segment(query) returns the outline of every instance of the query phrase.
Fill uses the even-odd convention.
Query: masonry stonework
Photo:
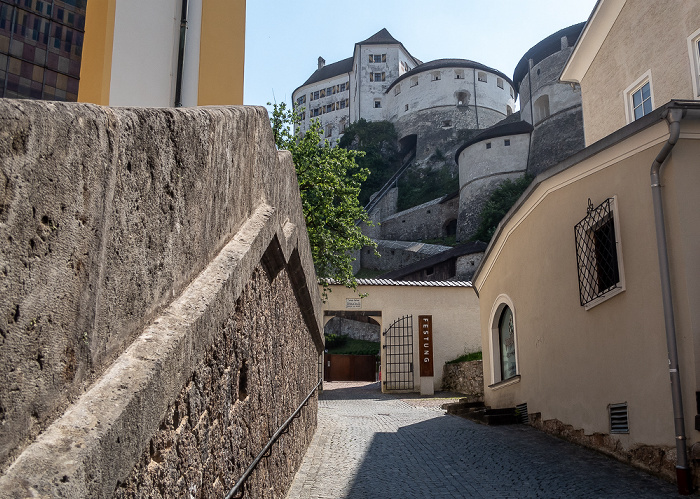
[[[114,497],[223,497],[263,447],[278,425],[289,417],[312,387],[315,376],[317,357],[313,343],[295,299],[290,278],[283,269],[274,279],[261,267],[257,267],[245,289],[219,327],[216,338],[176,399],[168,408],[159,428],[127,479],[117,486]],[[273,447],[271,455],[256,469],[247,485],[246,497],[275,498],[284,496],[302,459],[316,427],[316,398],[292,425],[289,438],[283,438]],[[283,344],[269,334],[271,330],[288,341]],[[275,423],[271,426],[265,423],[265,418]]]
[[[473,401],[483,401],[484,391],[484,381],[482,361],[478,360],[451,364],[445,364],[443,371],[443,382],[442,386],[443,390],[454,391],[464,394]]]
[[[108,497],[124,482],[185,388],[201,374],[218,332],[226,328],[238,298],[261,265],[272,277],[283,271],[289,276],[308,339],[298,345],[294,336],[272,335],[271,340],[294,351],[304,349],[301,359],[315,358],[323,348],[319,296],[291,154],[277,151],[265,108],[223,107],[175,109],[107,108],[92,105],[0,99],[0,313],[5,320],[0,328],[0,421],[1,491],[12,496],[50,495]],[[298,372],[304,387],[312,386],[316,379],[316,360],[311,368]],[[299,321],[299,314],[280,309],[274,312],[279,323]],[[262,415],[259,424],[269,429],[281,421]],[[277,393],[292,405],[298,401],[296,393]],[[227,486],[234,476],[221,475]],[[200,484],[183,477],[188,486]],[[254,452],[255,440],[245,452]]]

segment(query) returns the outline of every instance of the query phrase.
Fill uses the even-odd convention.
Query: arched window
[[[542,95],[535,101],[534,105],[535,123],[538,123],[546,118],[550,115],[549,100],[548,95]]]
[[[500,372],[501,380],[507,380],[517,375],[515,355],[515,340],[513,314],[510,307],[506,306],[501,313],[498,326],[499,336]]]
[[[511,106],[507,105],[507,116],[511,116],[509,115],[513,114],[513,110],[512,110]]]
[[[490,350],[492,380],[494,384],[510,380],[519,381],[519,373],[517,359],[517,335],[514,308],[511,299],[505,295],[500,295],[496,301],[491,313],[491,333]]]

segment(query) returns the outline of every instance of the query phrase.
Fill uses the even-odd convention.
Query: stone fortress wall
[[[397,190],[392,188],[369,214],[376,226],[365,228],[368,236],[380,240],[418,241],[455,234],[457,241],[468,241],[476,230],[484,204],[494,190],[506,179],[515,180],[526,173],[537,175],[584,147],[580,89],[558,82],[559,75],[583,26],[582,22],[554,33],[527,51],[516,68],[512,80],[499,71],[466,59],[441,59],[419,64],[402,45],[385,30],[356,45],[353,58],[339,62],[336,68],[321,68],[293,94],[294,100],[325,87],[341,67],[351,81],[349,121],[353,122],[360,118],[390,121],[395,125],[403,153],[414,147],[416,154],[412,167],[435,168],[447,164],[459,178],[459,193],[453,197],[442,197],[402,212],[396,212]],[[392,270],[388,264],[379,265],[362,251],[363,264]],[[333,112],[320,117],[322,123],[336,123]],[[381,82],[370,81],[370,73],[383,74]],[[400,263],[392,255],[384,254],[393,266]],[[520,112],[514,113],[516,98],[520,96]],[[369,62],[377,54],[381,60]],[[447,161],[436,161],[437,156]]]
[[[176,109],[106,108],[92,105],[0,99],[0,308],[2,312],[0,370],[3,383],[0,389],[0,488],[2,497],[99,497],[144,495],[224,497],[280,423],[289,417],[318,380],[318,356],[323,349],[320,301],[291,155],[276,150],[265,108],[221,107]],[[315,428],[316,397],[289,434],[251,478],[263,497],[283,497]]]

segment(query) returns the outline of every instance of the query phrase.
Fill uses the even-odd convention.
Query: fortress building
[[[515,85],[505,74],[477,62],[461,59],[441,59],[425,63],[416,58],[386,30],[383,29],[366,40],[356,43],[352,57],[327,65],[323,58],[319,57],[318,68],[307,81],[293,92],[293,100],[301,117],[301,131],[307,130],[312,119],[320,119],[325,137],[333,143],[337,142],[349,124],[361,119],[369,121],[387,120],[395,124],[403,152],[416,151],[416,161],[421,162],[438,148],[449,155],[453,154],[460,143],[466,136],[465,131],[484,129],[493,125],[514,111],[516,95]]]
[[[369,121],[386,120],[395,125],[404,159],[413,158],[410,168],[431,168],[430,158],[439,154],[455,160],[449,165],[459,177],[459,192],[435,194],[436,199],[399,212],[397,208],[397,180],[409,166],[405,164],[371,200],[366,209],[375,225],[363,229],[368,236],[380,242],[381,263],[368,251],[361,251],[361,267],[376,270],[393,270],[402,266],[397,260],[411,263],[414,272],[422,273],[420,259],[431,265],[426,255],[405,256],[396,257],[396,242],[417,242],[455,235],[458,242],[468,242],[477,229],[482,209],[491,194],[502,182],[529,174],[535,177],[583,148],[584,141],[580,86],[559,81],[559,77],[585,24],[580,23],[552,34],[528,50],[516,66],[512,79],[497,70],[467,59],[440,59],[424,63],[416,58],[385,29],[355,45],[353,57],[328,65],[320,57],[318,68],[293,94],[294,103],[301,116],[300,131],[307,131],[313,118],[320,120],[326,138],[336,144],[348,125],[362,118]],[[458,273],[456,265],[456,279],[469,279],[472,274]],[[424,248],[418,244],[408,244],[408,248]],[[515,111],[518,95],[521,109]]]

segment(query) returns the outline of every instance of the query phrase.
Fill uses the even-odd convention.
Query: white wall
[[[174,76],[177,65],[177,51],[179,39],[180,0],[120,0],[116,5],[114,39],[110,91],[110,106],[152,106],[159,107],[172,106],[174,102]]]

